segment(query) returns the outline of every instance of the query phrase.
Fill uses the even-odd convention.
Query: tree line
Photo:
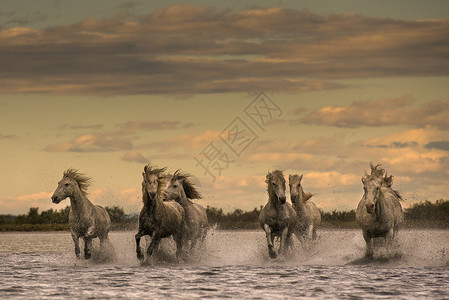
[[[13,216],[15,215],[0,215],[0,230],[65,230],[69,229],[68,222],[70,207],[68,206],[59,210],[51,209],[39,212],[39,209],[34,207],[30,208],[28,214]],[[440,228],[449,229],[449,201],[440,199],[434,203],[427,201],[415,204],[404,211],[405,221],[405,226],[410,227],[415,227]],[[251,211],[244,211],[240,209],[225,213],[222,208],[208,207],[206,211],[211,225],[215,225],[219,229],[255,229],[259,228],[258,219],[262,206]],[[334,211],[330,212],[322,212],[322,223],[321,227],[328,228],[358,228],[355,218],[355,210],[345,211]],[[138,214],[125,214],[124,210],[116,205],[111,207],[105,207],[109,214],[113,225],[113,229],[137,229]]]

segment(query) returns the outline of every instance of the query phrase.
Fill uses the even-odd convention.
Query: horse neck
[[[80,190],[78,186],[77,187],[72,195],[70,195],[71,208],[74,213],[76,213],[81,214],[90,210],[93,209],[93,205],[87,198],[85,194]]]
[[[184,209],[188,209],[192,207],[193,207],[193,203],[188,199],[183,188],[181,189],[180,187],[180,195],[177,200],[178,200],[181,205]]]
[[[268,191],[269,197],[269,202],[271,206],[275,208],[279,208],[282,205],[276,195],[276,194],[273,189],[269,187]]]
[[[157,193],[154,197],[151,197],[147,191],[145,190],[144,194],[143,195],[144,209],[150,212],[151,213],[153,213],[159,210],[161,206],[162,205],[163,205],[162,201],[158,195]]]
[[[297,210],[301,211],[305,211],[306,207],[305,201],[306,195],[301,184],[299,192],[298,201],[296,201],[297,209]]]
[[[385,211],[387,199],[385,198],[390,194],[390,190],[393,191],[389,188],[387,188],[381,187],[379,191],[376,207],[375,205],[375,212],[376,216],[380,219],[384,218],[386,216]]]

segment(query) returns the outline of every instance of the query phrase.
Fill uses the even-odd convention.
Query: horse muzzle
[[[294,205],[298,199],[298,195],[291,195],[291,201]]]
[[[57,196],[53,195],[51,198],[53,203],[58,204],[60,203],[62,199],[61,199]]]
[[[286,202],[286,197],[285,196],[281,196],[279,197],[278,197],[281,204],[285,204]]]
[[[375,204],[373,203],[367,203],[366,206],[367,213],[370,214],[374,213],[375,208]]]

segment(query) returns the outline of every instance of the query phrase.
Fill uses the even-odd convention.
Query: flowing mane
[[[374,166],[372,162],[370,162],[371,174],[368,174],[365,170],[365,174],[363,178],[370,181],[375,180],[381,182],[385,179],[383,177],[385,173],[385,170],[382,168],[380,163]]]
[[[177,170],[173,175],[171,179],[171,181],[181,180],[183,182],[183,186],[185,194],[188,199],[202,199],[202,196],[191,181],[190,179],[191,175],[187,173],[183,173],[179,170]]]
[[[144,167],[144,169],[145,177],[148,179],[150,175],[155,175],[158,179],[159,185],[158,183],[157,193],[158,195],[162,195],[163,197],[163,193],[164,185],[166,177],[164,174],[167,168],[166,167],[160,168],[158,168],[149,164]]]
[[[155,175],[159,178],[162,177],[163,173],[166,171],[166,167],[160,168],[154,167],[149,164],[144,167],[144,171],[147,177],[154,174]]]
[[[70,168],[63,173],[63,178],[69,178],[75,180],[79,187],[81,191],[85,194],[87,194],[87,188],[88,188],[90,184],[91,178],[79,172],[78,170]]]

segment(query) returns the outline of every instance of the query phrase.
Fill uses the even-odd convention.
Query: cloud
[[[1,134],[0,135],[0,139],[12,139],[16,138],[16,135],[10,134],[5,134],[7,135]]]
[[[449,101],[432,101],[419,105],[414,105],[415,101],[411,96],[404,96],[397,98],[392,98],[355,102],[346,106],[327,106],[311,112],[305,116],[291,122],[294,124],[307,124],[322,125],[351,128],[357,128],[363,126],[377,127],[384,126],[407,125],[417,127],[424,127],[430,125],[435,126],[444,130],[449,130],[449,118],[446,117],[449,113]]]
[[[177,121],[130,121],[122,124],[118,124],[118,126],[123,127],[126,133],[134,133],[138,131],[150,131],[157,130],[180,129],[186,129],[194,126],[196,124]]]
[[[88,129],[101,129],[103,128],[103,124],[84,125],[73,125],[65,124],[60,126],[59,125],[58,129],[63,130],[71,130]]]
[[[257,91],[262,90],[294,93],[319,90],[345,88],[343,84],[333,81],[339,79],[405,76],[448,76],[446,45],[449,41],[449,20],[408,21],[360,16],[348,14],[322,15],[304,10],[276,8],[258,9],[248,9],[239,11],[221,10],[211,7],[175,4],[157,10],[150,14],[134,16],[125,10],[108,18],[96,19],[86,19],[78,23],[39,29],[27,28],[23,21],[21,27],[0,30],[0,50],[3,54],[3,63],[0,72],[0,93],[36,93],[110,95],[150,94],[187,95],[202,93],[221,93]]]
[[[146,164],[150,162],[150,160],[142,155],[140,152],[130,151],[128,151],[123,155],[121,159],[125,161],[132,162],[140,163],[142,164]]]
[[[130,150],[133,146],[131,141],[120,138],[107,135],[97,134],[85,134],[80,136],[79,136],[68,142],[64,143],[58,143],[50,145],[44,148],[45,151],[50,152],[105,152],[126,150]]]
[[[449,151],[449,141],[433,141],[426,144],[425,147],[429,149],[437,149],[442,150]]]

